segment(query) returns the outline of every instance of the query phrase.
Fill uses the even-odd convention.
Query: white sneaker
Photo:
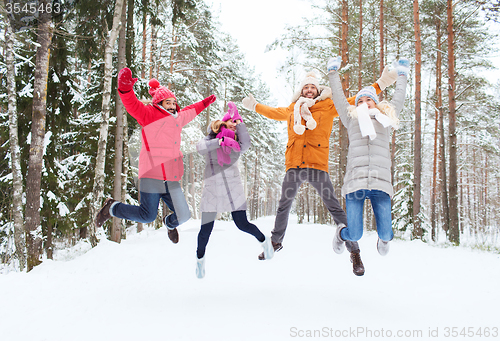
[[[264,255],[265,259],[268,260],[274,257],[274,249],[270,238],[268,237],[266,237],[264,242],[261,243],[262,247],[263,247]]]
[[[201,279],[204,278],[205,274],[205,257],[204,255],[201,259],[197,259],[196,272],[196,274],[197,278]]]
[[[384,256],[388,254],[389,250],[389,241],[384,241],[379,238],[378,237],[377,244],[377,249],[380,255]]]
[[[345,242],[341,237],[340,235],[341,231],[345,226],[346,225],[338,225],[332,242],[332,246],[335,253],[340,254],[344,251],[345,247]]]

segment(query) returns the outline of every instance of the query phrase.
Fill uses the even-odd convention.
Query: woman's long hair
[[[223,126],[227,129],[228,127],[226,123],[227,121],[216,120],[211,123],[211,129],[216,136],[221,130],[222,125]],[[238,140],[238,137],[235,133],[235,140]]]
[[[227,128],[227,126],[226,122],[220,120],[216,120],[211,123],[211,128],[214,133],[217,134],[220,132],[222,126],[225,126],[223,127]]]

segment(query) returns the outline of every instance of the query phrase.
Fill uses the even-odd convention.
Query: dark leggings
[[[214,226],[214,221],[217,213],[209,212],[202,212],[202,223],[200,231],[198,235],[198,243],[197,254],[198,260],[204,256],[206,247],[208,243],[210,236]],[[263,242],[265,238],[264,234],[253,224],[248,221],[245,209],[240,211],[235,211],[231,212],[233,220],[237,227],[242,231],[250,234],[254,236],[259,242]]]

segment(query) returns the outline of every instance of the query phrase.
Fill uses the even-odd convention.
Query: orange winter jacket
[[[316,128],[312,130],[307,129],[302,135],[296,134],[293,129],[294,123],[294,106],[300,95],[298,92],[294,97],[294,102],[287,107],[282,107],[274,108],[258,103],[254,111],[268,118],[280,121],[287,121],[288,131],[288,141],[285,156],[286,160],[285,163],[287,172],[289,168],[312,168],[328,172],[329,146],[329,141],[333,125],[333,120],[338,114],[333,103],[331,96],[331,91],[330,87],[320,86],[320,94],[317,103],[310,107],[310,111],[317,124]],[[355,97],[352,97],[347,99],[350,104],[354,105]],[[379,85],[374,83],[377,94],[381,92]],[[305,122],[303,118],[301,123],[305,125]]]

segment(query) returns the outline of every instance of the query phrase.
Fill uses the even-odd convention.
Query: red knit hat
[[[165,87],[160,85],[159,81],[153,78],[148,83],[150,87],[149,92],[149,93],[153,98],[153,104],[157,104],[162,102],[164,100],[169,98],[173,98],[177,101],[175,94],[172,91]]]

